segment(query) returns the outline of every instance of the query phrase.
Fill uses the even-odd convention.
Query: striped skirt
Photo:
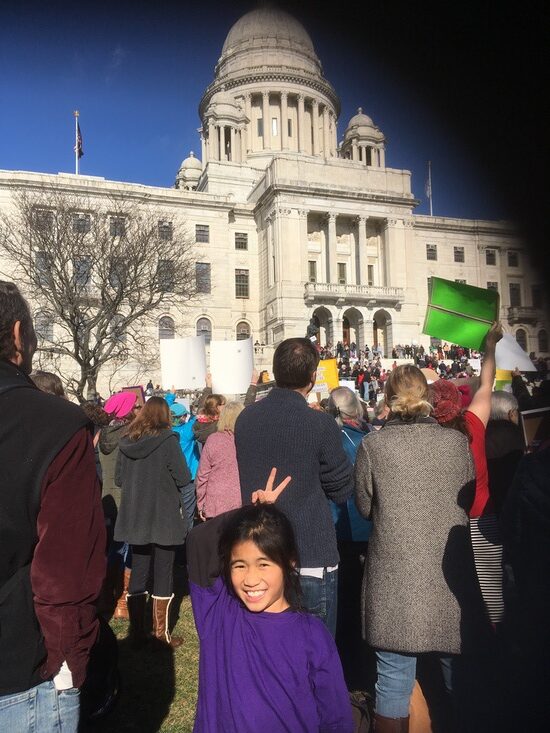
[[[490,514],[485,516],[470,519],[470,531],[477,577],[489,619],[494,625],[502,620],[504,609],[502,586],[503,582],[502,555],[502,545],[498,520],[495,514]]]

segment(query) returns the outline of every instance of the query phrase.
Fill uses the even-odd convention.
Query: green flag
[[[493,322],[498,319],[499,296],[497,291],[484,289],[435,277],[431,277],[429,298],[423,333],[461,346],[478,350],[482,348],[487,334]]]

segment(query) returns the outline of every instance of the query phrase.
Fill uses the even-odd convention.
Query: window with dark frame
[[[435,244],[426,244],[426,259],[430,261],[437,261],[437,245]]]
[[[465,247],[455,246],[454,249],[454,262],[457,263],[464,263],[465,261]]]
[[[76,288],[85,288],[90,284],[92,269],[92,258],[86,255],[82,255],[75,258],[73,262],[73,283]]]
[[[174,265],[170,259],[159,259],[157,266],[157,278],[160,292],[170,293],[174,291],[175,285],[175,280]]]
[[[310,283],[317,283],[317,262],[314,260],[309,260],[308,263],[308,279]]]
[[[197,224],[195,227],[195,239],[197,243],[209,243],[210,240],[209,235],[209,225]]]
[[[527,342],[527,332],[523,329],[518,329],[515,335],[516,341],[521,348],[526,352],[528,351]]]
[[[53,341],[53,329],[54,325],[50,314],[45,311],[38,311],[34,317],[34,327],[36,335],[39,341]]]
[[[51,263],[51,258],[46,251],[36,251],[34,258],[34,265],[38,282],[41,285],[46,285],[50,284],[52,280]]]
[[[109,285],[114,289],[119,289],[125,281],[126,271],[126,264],[124,258],[120,257],[115,257],[112,261],[108,277]]]
[[[124,236],[126,229],[126,222],[124,217],[116,216],[110,216],[110,235],[113,237],[120,236]]]
[[[235,250],[248,250],[248,233],[236,232],[235,235]]]
[[[498,291],[499,287],[498,282],[496,281],[488,281],[487,284],[487,289],[491,290]]]
[[[235,269],[235,298],[249,299],[249,270],[245,269]]]
[[[161,241],[171,241],[173,236],[173,226],[171,222],[167,221],[158,221],[158,236]]]
[[[492,249],[487,249],[485,253],[486,257],[486,265],[492,266],[496,265],[496,250]]]
[[[467,281],[464,279],[455,279],[455,282],[459,284],[466,284]]]
[[[374,285],[374,265],[369,264],[368,266],[367,264],[367,275],[368,283],[369,287]]]
[[[124,320],[124,316],[120,314],[115,314],[112,319],[111,324],[111,331],[114,341],[121,345],[127,343],[127,335],[126,331],[123,326]]]
[[[521,306],[521,289],[519,283],[509,283],[510,305],[512,307],[517,307]]]
[[[237,324],[236,331],[236,340],[244,340],[250,338],[250,333],[251,333],[249,324],[243,321],[242,321]]]
[[[78,213],[73,215],[72,222],[73,232],[81,234],[85,234],[91,231],[91,214]]]
[[[204,293],[208,294],[211,293],[211,264],[203,262],[195,262],[196,285],[197,293]]]
[[[210,320],[206,317],[202,317],[198,319],[196,326],[196,336],[204,336],[206,345],[210,343],[212,338],[212,325]]]
[[[346,263],[337,263],[338,275],[338,282],[340,285],[344,285],[347,283],[346,272]]]
[[[519,255],[517,251],[512,250],[508,250],[507,255],[507,257],[508,267],[512,267],[515,268],[519,266]]]
[[[54,216],[54,212],[50,210],[42,209],[36,209],[34,212],[34,223],[37,230],[43,233],[49,232],[53,229]]]
[[[169,316],[164,316],[159,319],[159,339],[171,339],[175,338],[175,324],[173,319]]]

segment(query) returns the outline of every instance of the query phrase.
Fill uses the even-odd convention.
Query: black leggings
[[[130,579],[129,590],[131,594],[144,592],[151,589],[150,579],[152,575],[152,595],[160,597],[171,597],[173,587],[173,571],[175,552],[175,546],[164,546],[153,544],[146,545],[131,545],[132,553],[132,571]]]

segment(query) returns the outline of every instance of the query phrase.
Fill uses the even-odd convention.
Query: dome
[[[191,151],[188,158],[183,161],[180,167],[180,171],[185,171],[193,169],[197,170],[202,171],[202,165],[200,160],[194,156],[193,150]]]
[[[314,48],[310,36],[300,22],[289,14],[279,9],[271,7],[263,7],[248,12],[237,21],[230,30],[227,36],[222,49],[222,57],[241,46],[247,46],[256,45],[257,40],[262,40],[279,45],[294,47],[302,51],[306,50],[314,54]]]
[[[356,114],[350,120],[348,124],[348,129],[352,127],[361,126],[375,127],[375,126],[371,118],[365,114],[363,112],[361,107],[359,107]]]

